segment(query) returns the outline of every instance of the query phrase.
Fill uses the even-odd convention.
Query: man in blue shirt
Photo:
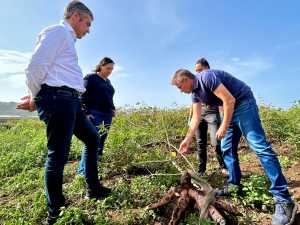
[[[201,120],[201,104],[213,106],[223,106],[224,112],[224,116],[221,124],[216,134],[216,138],[221,139],[221,146],[225,163],[229,174],[228,184],[223,189],[216,192],[217,195],[229,195],[232,189],[240,188],[241,172],[237,154],[238,144],[242,133],[249,144],[250,148],[255,151],[265,171],[271,182],[270,192],[274,195],[276,208],[272,220],[272,225],[286,225],[292,223],[297,211],[297,207],[292,200],[287,188],[287,183],[282,173],[280,164],[276,155],[271,146],[267,141],[261,123],[256,102],[250,87],[227,72],[219,70],[204,70],[196,76],[189,71],[184,69],[179,69],[172,78],[172,85],[174,85],[183,92],[188,94],[192,93],[193,111],[193,115],[190,127],[184,140],[181,142],[179,150],[183,153],[187,153],[189,146]]]

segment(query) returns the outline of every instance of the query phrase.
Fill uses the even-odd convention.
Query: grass
[[[99,164],[99,174],[103,179],[104,183],[113,189],[113,194],[104,200],[96,202],[84,199],[85,191],[85,180],[75,173],[83,144],[74,137],[72,143],[68,162],[65,168],[64,185],[64,193],[71,205],[62,210],[61,218],[55,224],[100,224],[104,225],[131,224],[152,224],[155,220],[166,222],[171,206],[163,207],[159,210],[144,211],[144,207],[150,203],[156,201],[172,186],[176,186],[179,181],[179,176],[164,176],[164,174],[174,174],[179,173],[170,161],[160,162],[159,161],[174,159],[182,168],[189,168],[181,158],[174,158],[170,152],[174,150],[164,143],[168,137],[173,145],[178,146],[179,142],[184,136],[187,130],[186,122],[188,113],[188,109],[165,110],[149,107],[135,109],[128,109],[119,112],[113,122],[105,148],[104,154]],[[26,120],[16,121],[12,120],[0,125],[0,224],[11,225],[41,224],[45,221],[46,213],[44,190],[44,164],[47,151],[44,125],[38,120]],[[268,137],[277,144],[288,144],[291,148],[291,154],[279,157],[284,168],[289,167],[299,153],[300,149],[300,106],[299,102],[286,111],[270,107],[262,106],[261,111],[262,121]],[[265,177],[261,178],[254,174],[243,181],[253,189],[246,190],[247,195],[237,203],[245,207],[260,208],[265,203],[268,211],[271,204],[268,189],[269,184]],[[213,224],[208,221],[199,221],[198,214],[195,212],[188,215],[181,224]],[[197,169],[197,160],[194,154],[187,157]],[[216,167],[216,161],[210,160],[209,173]],[[241,161],[248,160],[248,155],[240,156]],[[219,181],[225,178],[215,177]],[[244,222],[249,218],[244,215]],[[257,199],[264,199],[263,203]]]

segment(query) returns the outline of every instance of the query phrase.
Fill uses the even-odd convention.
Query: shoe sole
[[[111,195],[109,193],[108,195],[104,195],[100,197],[93,197],[85,196],[84,199],[89,200],[102,200],[108,197],[109,196]]]
[[[98,201],[105,199],[103,198],[95,197],[91,197],[85,196],[84,199],[87,200],[93,200],[97,201],[100,200]]]
[[[295,203],[293,210],[292,215],[290,222],[285,225],[292,225],[295,219],[295,216],[297,212],[298,208],[297,204]]]

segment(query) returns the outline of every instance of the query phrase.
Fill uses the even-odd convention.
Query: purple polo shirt
[[[243,100],[249,98],[253,98],[253,94],[249,86],[242,81],[236,78],[230,74],[224,71],[218,70],[209,70],[205,70],[195,75],[194,83],[193,88],[192,95],[191,95],[193,104],[199,102],[211,106],[220,106],[223,104],[221,99],[220,99],[213,93],[217,87],[222,83],[236,100],[236,105]]]

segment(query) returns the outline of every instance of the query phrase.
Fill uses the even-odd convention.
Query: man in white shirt
[[[51,26],[46,28],[39,34],[36,46],[30,62],[25,71],[27,80],[25,80],[31,94],[22,98],[23,102],[17,105],[17,109],[23,109],[33,111],[37,109],[39,118],[46,123],[48,155],[45,166],[45,182],[46,196],[48,211],[48,224],[54,224],[60,212],[60,207],[64,205],[65,201],[62,191],[63,169],[68,157],[72,136],[74,134],[87,145],[87,154],[84,160],[86,169],[85,174],[87,185],[87,197],[96,199],[104,197],[108,195],[110,190],[104,187],[99,183],[97,165],[97,147],[100,140],[97,131],[87,118],[81,108],[79,95],[85,91],[83,83],[83,75],[78,63],[78,59],[75,47],[76,38],[81,38],[89,31],[93,18],[92,12],[82,3],[78,1],[72,1],[65,7],[64,21],[57,25]]]

